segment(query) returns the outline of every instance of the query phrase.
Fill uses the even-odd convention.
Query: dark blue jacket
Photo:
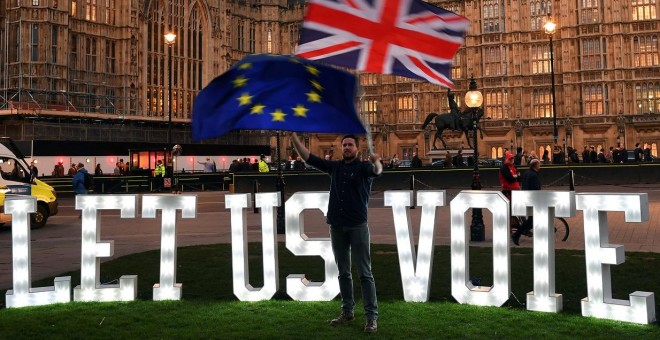
[[[73,190],[76,194],[87,194],[88,192],[89,191],[85,188],[84,181],[84,177],[88,172],[84,167],[80,168],[74,176],[72,180],[72,184]]]
[[[542,189],[542,185],[540,180],[536,171],[532,169],[530,169],[524,173],[522,177],[522,190],[540,190]]]

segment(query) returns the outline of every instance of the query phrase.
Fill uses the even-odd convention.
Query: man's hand
[[[371,154],[370,154],[369,158],[372,163],[374,167],[373,170],[374,174],[379,175],[382,173],[383,169],[381,158],[378,154],[374,153],[373,153]]]

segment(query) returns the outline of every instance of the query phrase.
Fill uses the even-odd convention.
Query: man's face
[[[346,138],[342,140],[343,159],[347,161],[351,161],[357,157],[358,150],[354,139],[352,138]]]

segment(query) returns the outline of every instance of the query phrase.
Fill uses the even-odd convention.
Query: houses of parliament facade
[[[246,55],[254,53],[294,54],[306,5],[299,0],[0,0],[0,135],[22,140],[39,139],[150,142],[165,142],[170,125],[173,143],[189,143],[192,106],[196,94],[208,83]],[[485,136],[478,141],[480,155],[489,158],[500,157],[504,149],[518,147],[539,152],[554,145],[553,117],[556,113],[559,146],[608,148],[623,143],[629,150],[637,143],[649,146],[656,157],[660,134],[660,73],[658,0],[448,0],[429,2],[469,18],[471,24],[464,43],[454,59],[451,71],[458,103],[464,109],[463,98],[472,75],[483,95],[484,120],[480,123]],[[413,151],[428,161],[436,127],[421,128],[428,112],[449,112],[447,89],[424,81],[388,75],[362,73],[358,75],[363,94],[356,102],[363,120],[369,123],[376,152],[387,159],[395,154],[402,159],[411,158]],[[274,133],[266,131],[238,131],[206,143],[275,145]],[[303,140],[315,154],[340,154],[340,136],[306,133]],[[459,132],[444,131],[449,150],[456,150],[468,145]],[[544,32],[543,25],[549,14],[558,27],[551,38]],[[176,39],[168,45],[163,35],[174,32]],[[284,158],[292,149],[281,150]]]

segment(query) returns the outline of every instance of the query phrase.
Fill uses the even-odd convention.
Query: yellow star
[[[251,98],[254,96],[250,96],[249,93],[244,93],[239,97],[237,99],[239,102],[239,106],[247,105],[251,104]]]
[[[308,101],[313,102],[321,102],[321,96],[317,93],[313,91],[310,92],[305,94],[308,96]]]
[[[283,122],[285,121],[284,117],[287,115],[280,110],[281,109],[276,109],[275,111],[270,114],[273,116],[272,121],[278,121]]]
[[[295,107],[291,109],[294,111],[294,116],[299,117],[303,117],[307,118],[306,113],[309,109],[305,108],[304,105],[300,104],[299,104]]]
[[[240,74],[237,78],[232,81],[234,88],[236,88],[244,86],[247,84],[248,79],[241,75]]]
[[[302,64],[302,62],[295,58],[290,58],[289,60],[294,63]]]
[[[317,68],[312,65],[306,65],[305,67],[310,74],[317,76],[320,72]]]
[[[318,82],[314,80],[309,81],[311,82],[312,86],[318,90],[318,91],[322,91],[323,90],[323,86]]]
[[[251,68],[252,64],[250,62],[246,62],[242,64],[238,67],[238,69],[243,70]]]
[[[251,109],[251,114],[261,114],[265,112],[263,111],[266,106],[261,104],[255,104]]]

